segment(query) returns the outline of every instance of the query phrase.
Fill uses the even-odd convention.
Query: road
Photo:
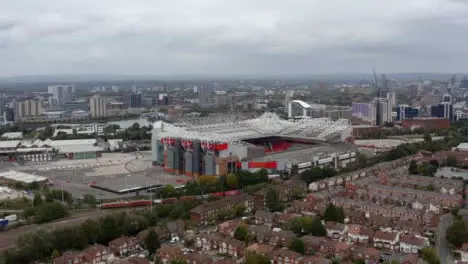
[[[452,224],[453,220],[453,215],[449,213],[442,216],[441,216],[440,220],[439,225],[436,231],[436,236],[435,247],[438,255],[441,260],[442,263],[447,264],[453,264],[452,255],[451,251],[449,248],[449,244],[447,240],[446,239],[446,232],[450,225]]]
[[[39,225],[30,225],[24,226],[14,229],[0,233],[1,238],[0,241],[0,251],[5,250],[13,246],[17,238],[23,234],[40,230],[44,230],[51,231],[57,228],[62,228],[71,225],[79,224],[84,222],[89,219],[96,219],[109,214],[114,214],[119,211],[124,211],[129,209],[123,209],[121,210],[103,211],[99,210],[95,210],[91,212],[87,212],[76,215],[69,218],[50,223],[43,224]]]

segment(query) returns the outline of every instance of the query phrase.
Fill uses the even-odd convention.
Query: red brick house
[[[271,263],[274,264],[301,264],[304,258],[303,255],[285,248],[281,248],[280,250],[274,251],[270,254]]]
[[[170,263],[173,260],[177,260],[184,259],[184,255],[181,249],[181,248],[175,246],[167,245],[162,245],[157,251],[155,255],[155,259],[158,259],[164,264]]]
[[[76,264],[83,264],[86,262],[85,261],[81,252],[77,252],[67,251],[59,257],[58,257],[53,260],[53,264],[67,264],[71,263]]]
[[[109,248],[112,253],[116,255],[124,255],[129,254],[133,252],[138,249],[139,245],[139,240],[135,237],[130,237],[124,236],[113,240],[109,242]]]
[[[114,257],[114,255],[110,250],[108,247],[101,245],[94,245],[90,247],[89,247],[82,251],[83,258],[88,262],[90,263],[99,264],[103,264],[108,263],[106,262]]]
[[[197,224],[206,225],[213,221],[217,220],[218,213],[222,211],[226,211],[232,209],[238,205],[245,205],[246,207],[245,213],[251,213],[254,209],[254,197],[247,194],[242,194],[238,196],[232,196],[226,197],[220,200],[200,205],[194,208],[190,212],[190,219]]]

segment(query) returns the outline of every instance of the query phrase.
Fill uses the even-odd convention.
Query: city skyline
[[[465,16],[468,6],[467,2],[459,0],[417,0],[409,2],[400,0],[381,2],[362,0],[349,2],[341,1],[255,1],[180,1],[173,3],[146,0],[134,2],[112,1],[65,3],[55,0],[35,1],[9,2],[3,1],[0,23],[0,78],[29,75],[98,74],[109,75],[207,75],[211,76],[242,75],[297,75],[358,72],[364,73],[375,67],[384,72],[468,72],[464,61],[468,53],[463,36],[468,26]]]

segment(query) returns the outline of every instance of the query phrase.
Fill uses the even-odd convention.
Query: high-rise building
[[[73,95],[75,91],[75,86],[73,85],[51,85],[49,86],[48,87],[48,93],[52,95],[53,105],[63,105],[63,104],[71,102],[73,99]]]
[[[107,109],[106,102],[105,98],[100,96],[101,95],[95,95],[90,98],[90,112],[92,117],[105,117],[107,114]]]
[[[212,88],[206,85],[202,85],[202,86],[198,88],[198,95],[199,103],[200,107],[205,108],[212,107],[213,105],[212,101],[210,100],[212,99],[211,97],[213,90]]]
[[[42,113],[42,103],[40,100],[30,99],[25,99],[27,100],[18,101],[14,103],[14,118],[15,122],[20,122],[25,118],[37,116],[40,116]]]
[[[392,115],[394,103],[396,101],[395,94],[391,92],[387,94],[386,98],[380,97],[380,92],[378,97],[374,98],[371,102],[367,103],[360,103],[352,102],[352,115],[356,117],[360,118],[366,121],[370,122],[375,125],[381,125],[387,122],[392,122]]]
[[[440,104],[431,106],[431,116],[434,117],[442,118],[451,120],[454,118],[452,100],[452,96],[447,93],[442,96],[442,101]]]
[[[137,93],[132,93],[131,96],[130,104],[131,108],[140,108],[142,104],[142,94],[139,92],[135,92]]]
[[[411,119],[415,118],[419,116],[419,108],[411,107],[408,105],[400,105],[398,106],[393,108],[393,110],[396,114],[396,120],[400,121],[402,120]]]

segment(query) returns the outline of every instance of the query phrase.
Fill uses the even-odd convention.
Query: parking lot
[[[135,193],[121,195],[96,189],[90,187],[91,184],[100,186],[115,190],[127,189],[137,187],[145,187],[160,184],[170,184],[177,185],[180,179],[188,180],[186,176],[173,175],[163,172],[162,168],[152,166],[148,153],[103,153],[103,158],[84,160],[66,160],[54,161],[38,164],[28,163],[24,165],[14,165],[9,162],[7,170],[9,169],[31,173],[48,178],[55,188],[66,190],[76,197],[82,197],[83,195],[90,194],[95,196],[99,199],[112,199],[127,198],[138,195]],[[147,193],[139,193],[139,195],[144,195]]]

